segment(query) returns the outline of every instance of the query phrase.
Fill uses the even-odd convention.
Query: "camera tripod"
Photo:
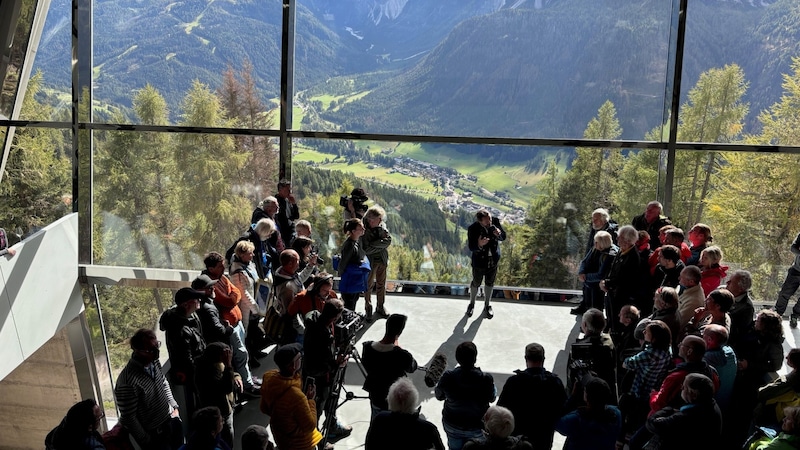
[[[347,390],[344,384],[347,367],[351,358],[366,379],[367,374],[362,362],[361,356],[355,346],[353,339],[342,353],[348,355],[348,364],[337,368],[332,381],[331,390],[324,405],[325,419],[321,431],[323,438],[320,445],[323,446],[328,442],[329,433],[336,427],[336,411],[347,402],[354,399],[368,399],[368,396],[360,396],[351,391]],[[339,403],[342,392],[344,392],[344,399]]]

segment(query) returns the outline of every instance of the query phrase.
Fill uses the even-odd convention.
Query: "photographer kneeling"
[[[320,314],[312,313],[305,323],[304,354],[304,365],[303,369],[304,377],[314,377],[317,388],[316,404],[318,418],[325,409],[333,387],[333,383],[337,370],[347,364],[349,354],[340,354],[333,332],[333,327],[344,311],[344,304],[339,299],[327,299]],[[349,435],[352,431],[352,426],[343,426],[335,419],[330,423],[335,424],[328,431],[327,439],[331,440]]]

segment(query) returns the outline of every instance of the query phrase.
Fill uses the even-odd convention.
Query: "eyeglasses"
[[[161,347],[162,343],[161,341],[157,341],[156,346],[156,348],[144,349],[137,349],[140,351],[145,353],[152,354],[156,353]]]

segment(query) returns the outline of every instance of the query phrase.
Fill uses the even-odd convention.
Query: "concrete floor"
[[[499,396],[507,379],[515,369],[524,368],[524,346],[532,342],[538,342],[546,348],[545,367],[559,375],[565,381],[568,345],[578,337],[579,327],[576,317],[569,314],[569,308],[575,305],[567,303],[560,304],[499,299],[491,299],[495,317],[489,321],[480,314],[483,299],[479,297],[473,318],[466,318],[465,312],[468,302],[467,297],[452,297],[389,295],[387,299],[387,310],[391,313],[402,313],[409,317],[405,331],[400,339],[400,345],[411,352],[422,367],[439,350],[448,357],[448,369],[455,366],[454,349],[461,341],[472,340],[478,347],[478,367],[493,375]],[[337,410],[341,422],[354,426],[350,436],[335,443],[335,449],[355,449],[363,447],[370,420],[370,407],[368,399],[356,398],[345,403]],[[441,424],[442,402],[435,399],[432,389],[424,385],[424,372],[419,370],[410,377],[419,390],[423,415],[438,427],[446,447],[446,437]],[[260,412],[257,400],[248,403],[235,415],[236,443],[235,449],[239,448],[239,435],[250,423],[266,424],[267,417]],[[362,386],[364,378],[352,358],[348,365],[344,388],[357,396],[365,396]],[[363,341],[381,339],[385,328],[385,321],[381,319],[365,327],[355,348],[360,349]],[[253,374],[259,376],[268,370],[275,368],[271,346],[260,360],[262,364]],[[784,347],[787,352],[800,340],[800,331],[789,329],[788,321],[784,321],[786,340]],[[556,433],[553,449],[562,449],[564,437]],[[359,312],[363,312],[363,298],[358,305]]]
[[[532,342],[538,342],[546,348],[545,366],[563,378],[566,369],[567,353],[564,348],[578,336],[576,317],[569,314],[569,303],[559,304],[530,303],[503,299],[491,299],[495,317],[489,320],[481,315],[482,298],[479,298],[473,318],[467,318],[465,312],[468,302],[467,297],[439,297],[388,295],[386,309],[391,313],[402,313],[409,317],[405,331],[400,339],[400,345],[411,352],[420,365],[426,365],[432,356],[440,351],[447,355],[449,368],[455,367],[455,347],[467,339],[476,343],[478,350],[478,364],[484,371],[493,374],[499,396],[507,378],[517,369],[524,368],[524,346]],[[353,434],[335,443],[336,449],[354,449],[363,447],[370,420],[369,399],[356,398],[345,403],[337,410],[340,421],[353,426]],[[446,437],[441,426],[442,402],[435,399],[432,388],[428,388],[424,382],[425,371],[420,370],[410,376],[420,393],[423,415],[438,427],[446,446]],[[256,400],[248,403],[235,416],[236,448],[239,448],[239,434],[251,423],[266,424],[267,417],[261,413]],[[345,389],[357,396],[367,396],[361,388],[364,378],[352,358],[346,370]],[[366,326],[355,348],[360,349],[363,341],[381,339],[385,328],[385,321],[381,319]],[[275,368],[272,358],[273,348],[267,348],[269,353],[260,359],[262,365],[254,371],[254,376]],[[557,434],[554,448],[561,448],[564,438]],[[359,303],[359,311],[363,313],[363,298]]]

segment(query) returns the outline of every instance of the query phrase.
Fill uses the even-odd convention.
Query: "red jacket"
[[[659,391],[652,393],[650,397],[650,415],[667,406],[672,406],[677,407],[685,403],[680,396],[683,383],[687,375],[691,373],[699,373],[710,377],[714,385],[715,393],[719,388],[719,377],[716,370],[704,361],[691,363],[687,361],[677,365],[675,369],[670,372],[664,380]]]
[[[727,266],[716,264],[716,265],[701,272],[701,285],[705,296],[708,296],[713,291],[718,288],[726,276],[727,271],[729,267]]]

